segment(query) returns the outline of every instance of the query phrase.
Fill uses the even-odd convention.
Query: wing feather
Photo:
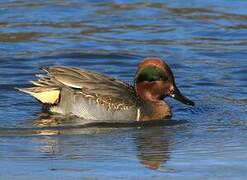
[[[96,73],[91,71],[83,70],[75,68],[61,67],[49,67],[44,70],[48,73],[48,79],[45,77],[41,78],[38,83],[45,85],[50,85],[54,84],[59,85],[59,83],[72,88],[81,89],[87,89],[87,92],[93,93],[99,95],[108,96],[126,101],[131,102],[133,102],[133,98],[135,98],[135,92],[133,87],[121,81],[102,74]]]

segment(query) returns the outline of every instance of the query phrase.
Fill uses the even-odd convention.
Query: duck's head
[[[175,80],[172,72],[168,65],[165,62],[158,58],[146,58],[140,63],[136,74],[135,77],[134,83],[136,92],[139,97],[145,101],[158,101],[162,100],[166,97],[169,96],[185,104],[194,106],[194,102],[183,96],[177,87],[175,83]]]

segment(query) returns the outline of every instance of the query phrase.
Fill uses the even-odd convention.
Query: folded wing
[[[133,87],[121,81],[102,74],[75,68],[61,67],[49,67],[42,70],[47,71],[47,75],[36,75],[40,78],[36,81],[31,81],[35,86],[30,88],[26,88],[18,89],[33,96],[37,99],[43,103],[49,104],[53,104],[58,102],[59,94],[61,88],[66,87],[86,92],[95,96],[104,98],[107,97],[112,99],[112,103],[124,103],[130,105],[134,105],[135,99],[135,91]]]

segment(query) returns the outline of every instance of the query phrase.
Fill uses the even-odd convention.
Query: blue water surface
[[[1,0],[0,5],[0,161],[0,179],[162,179],[245,179],[247,175],[247,59],[247,0],[201,0],[179,1],[174,0],[160,1],[116,0],[98,1],[74,0],[70,1],[60,0],[45,1],[41,0],[29,1]],[[167,100],[173,111],[172,124],[163,125],[132,127],[84,127],[69,119],[53,119],[43,112],[39,103],[31,97],[17,91],[14,87],[27,87],[43,66],[57,65],[70,66],[92,70],[124,80],[132,84],[138,62],[147,57],[160,57],[170,65],[174,73],[177,85],[184,94],[195,101],[196,107],[189,107],[169,98]]]

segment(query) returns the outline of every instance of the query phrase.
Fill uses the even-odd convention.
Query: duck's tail
[[[59,101],[60,91],[58,88],[50,87],[31,87],[29,88],[17,88],[18,90],[28,94],[34,97],[39,101],[42,103],[47,104],[55,104]]]
[[[33,85],[33,87],[23,88],[15,88],[18,90],[28,94],[34,97],[39,101],[44,104],[48,104],[52,105],[57,103],[59,102],[60,94],[60,85],[61,85],[55,78],[51,77],[46,69],[44,68],[43,70],[48,73],[48,75],[37,74],[38,80],[34,81],[30,81]]]

